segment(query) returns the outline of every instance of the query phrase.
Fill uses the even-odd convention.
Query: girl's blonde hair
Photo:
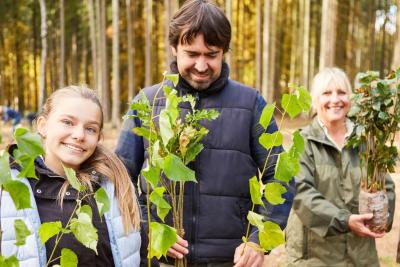
[[[311,93],[313,109],[316,107],[316,101],[326,88],[332,83],[344,90],[350,95],[352,94],[352,90],[350,82],[347,76],[343,70],[339,68],[335,67],[331,67],[329,68],[325,68],[315,75],[312,82]]]
[[[135,190],[133,186],[129,175],[125,167],[116,155],[98,143],[95,151],[86,161],[81,164],[80,168],[77,172],[77,176],[81,183],[87,187],[93,193],[92,182],[98,182],[93,174],[93,171],[100,173],[102,178],[106,178],[114,184],[115,189],[115,193],[121,213],[125,232],[127,235],[131,229],[140,230],[140,211],[136,196]],[[103,112],[101,104],[95,92],[91,89],[85,86],[67,86],[52,93],[47,99],[39,116],[47,118],[54,109],[57,100],[63,100],[67,97],[78,97],[90,100],[98,106],[101,114],[100,130],[103,126]],[[62,200],[69,185],[67,179],[59,193],[60,204],[62,205]]]

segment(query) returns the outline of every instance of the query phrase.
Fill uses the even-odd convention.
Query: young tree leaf
[[[272,182],[266,184],[264,192],[265,197],[269,203],[273,205],[277,205],[281,204],[285,202],[285,200],[286,199],[282,198],[282,194],[286,193],[287,191],[287,189],[281,184],[276,182]]]
[[[19,267],[19,263],[17,257],[13,255],[9,257],[6,258],[6,257],[0,255],[0,266],[3,267]]]
[[[301,155],[304,151],[304,141],[302,137],[299,132],[300,131],[295,131],[293,134],[293,144],[291,148],[289,153],[291,157],[298,159],[299,159]]]
[[[9,156],[8,152],[4,151],[0,156],[0,185],[2,185],[6,183],[11,180],[12,180],[10,166],[9,160]]]
[[[76,190],[80,192],[84,191],[87,188],[81,184],[78,179],[75,172],[72,168],[70,168],[63,166],[64,171],[69,182],[72,187]]]
[[[100,217],[100,218],[110,209],[110,205],[108,196],[104,188],[100,187],[95,193],[94,198],[95,198],[99,213]]]
[[[46,222],[41,224],[39,228],[39,236],[42,243],[43,244],[44,244],[51,238],[56,235],[61,231],[62,227],[62,225],[60,221],[55,221],[57,222]]]
[[[38,134],[29,132],[27,129],[23,128],[17,128],[14,133],[14,136],[18,146],[18,150],[19,150],[24,154],[26,154],[32,157],[35,157],[39,155],[43,155],[45,152],[42,146],[41,138]]]
[[[259,143],[267,150],[275,146],[279,146],[282,145],[283,140],[283,136],[280,131],[277,131],[271,134],[267,133],[260,134],[262,135],[259,138]]]
[[[282,106],[282,107],[287,114],[292,118],[296,117],[296,116],[302,112],[302,108],[299,103],[296,95],[294,94],[284,94],[282,97],[282,102],[281,100]]]
[[[279,225],[273,222],[267,221],[264,224],[263,230],[259,232],[259,238],[261,247],[265,249],[267,251],[269,251],[284,243],[285,242],[284,233],[281,229]]]
[[[14,156],[16,154],[20,155],[19,156],[15,158],[16,161],[22,168],[19,174],[18,175],[19,178],[23,177],[24,178],[33,178],[37,179],[34,161],[35,163],[35,158],[25,154],[21,154],[17,153],[18,151],[19,150],[15,150]]]
[[[174,87],[176,87],[179,81],[179,75],[177,74],[166,74],[165,77],[166,80],[169,80],[173,82]]]
[[[258,231],[262,231],[264,227],[263,218],[263,216],[252,211],[249,211],[247,218],[250,224],[257,227],[260,230]]]
[[[186,150],[185,161],[185,165],[186,165],[194,160],[199,153],[203,150],[204,146],[204,145],[200,143],[196,143],[189,146],[187,152]]]
[[[188,181],[197,182],[195,178],[195,174],[193,170],[192,170],[186,166],[184,164],[181,159],[177,156],[173,154],[169,154],[165,157],[163,169],[165,174],[170,180],[177,181],[181,181],[183,182]]]
[[[174,134],[174,131],[173,131],[170,118],[166,109],[165,109],[160,112],[159,119],[160,134],[162,139],[163,144],[166,146],[171,138],[173,138]]]
[[[2,185],[4,186],[4,190],[8,192],[10,195],[12,199],[17,210],[23,209],[30,208],[30,194],[28,186],[26,185],[22,182],[17,180],[10,180],[6,184]]]
[[[300,169],[300,165],[297,158],[294,158],[290,156],[287,152],[282,152],[278,157],[276,169],[275,176],[276,179],[284,182],[289,183],[289,182],[293,176],[294,176],[298,173]]]
[[[151,160],[152,164],[161,169],[163,167],[164,163],[164,158],[160,156],[160,141],[158,140],[153,144],[151,154]]]
[[[76,254],[71,250],[67,248],[63,248],[61,251],[61,257],[60,261],[61,267],[77,267],[78,265],[78,258]]]
[[[297,90],[298,96],[298,102],[302,109],[302,112],[309,112],[309,111],[311,108],[311,100],[312,100],[309,92],[303,86],[299,86]]]
[[[260,182],[255,175],[249,180],[249,184],[251,197],[253,204],[257,205],[261,205],[264,206],[264,204],[261,198],[262,198],[262,196]]]
[[[31,233],[25,223],[20,219],[18,219],[14,221],[14,228],[16,236],[16,241],[15,245],[17,246],[21,246],[25,245],[25,243],[26,237],[30,235]]]
[[[150,130],[146,127],[136,127],[131,130],[136,134],[136,135],[141,136],[147,139],[148,141],[150,138]]]
[[[156,205],[157,209],[157,214],[162,221],[164,222],[165,216],[167,215],[171,208],[170,204],[163,198],[163,195],[165,191],[165,188],[163,187],[156,187],[158,188],[154,188],[153,192],[150,195],[150,199],[153,204]]]
[[[176,242],[177,238],[177,234],[175,229],[167,225],[158,223],[156,222],[152,222],[150,223],[151,235],[151,243],[152,245],[150,249],[150,256],[151,258],[155,257],[160,260],[161,256],[166,256],[167,250]]]
[[[160,176],[160,173],[161,169],[155,166],[151,167],[151,169],[149,165],[144,169],[142,169],[141,173],[142,175],[146,180],[148,182],[152,185],[153,188],[157,187]]]
[[[71,220],[70,227],[71,230],[76,239],[86,247],[91,249],[97,253],[97,246],[98,238],[97,229],[92,225],[91,211],[90,207],[86,205],[83,205],[78,215],[78,218],[74,218]],[[88,212],[90,208],[90,213]]]
[[[262,125],[264,129],[267,129],[271,121],[273,114],[275,110],[275,103],[271,104],[267,104],[264,108],[263,110],[259,121],[261,125]]]

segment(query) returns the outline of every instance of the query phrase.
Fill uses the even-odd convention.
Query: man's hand
[[[259,247],[259,245],[255,243],[251,242],[246,243],[248,244],[243,243],[239,246],[236,248],[234,258],[234,267],[261,267],[263,263],[264,259],[264,253],[253,248],[255,247]],[[244,253],[243,251],[244,248]]]
[[[167,254],[167,256],[177,259],[181,259],[189,252],[187,248],[188,246],[188,242],[179,236],[177,234],[177,241],[172,247],[168,249]]]
[[[362,215],[354,214],[350,215],[348,223],[349,229],[357,235],[361,237],[379,238],[383,237],[386,233],[376,233],[371,231],[367,226],[367,221],[373,218],[373,214],[371,213],[367,213],[369,214],[360,214]]]

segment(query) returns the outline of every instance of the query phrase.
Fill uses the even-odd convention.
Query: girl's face
[[[317,113],[322,122],[327,125],[331,123],[339,122],[344,121],[348,112],[350,108],[350,97],[348,92],[344,89],[340,88],[336,83],[332,82],[325,90],[321,92],[316,101]]]
[[[78,170],[81,164],[87,160],[94,152],[99,141],[101,129],[101,114],[99,106],[90,100],[79,97],[71,97],[73,96],[55,100],[53,104],[53,109],[46,119],[42,116],[38,118],[38,128],[39,132],[44,138],[44,145],[46,153],[45,160],[46,165],[53,171],[59,174],[64,173],[61,163],[65,166]]]

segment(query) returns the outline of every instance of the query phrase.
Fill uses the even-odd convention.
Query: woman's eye
[[[70,120],[62,120],[62,123],[69,126],[73,124],[72,123]]]

